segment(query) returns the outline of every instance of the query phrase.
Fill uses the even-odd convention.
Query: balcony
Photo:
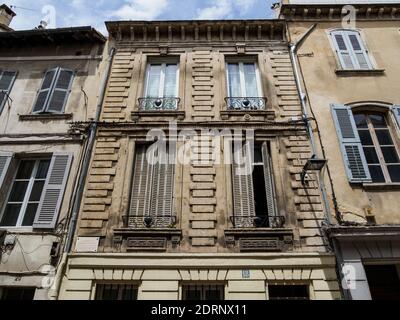
[[[267,98],[263,97],[227,97],[225,99],[227,106],[228,110],[248,111],[255,110],[255,111],[260,110],[266,110],[267,100],[268,102]]]
[[[140,229],[154,229],[171,228],[175,228],[177,221],[177,220],[176,216],[165,215],[161,215],[159,216],[129,216],[128,219],[128,226],[129,228]]]
[[[180,102],[180,98],[174,97],[166,97],[162,98],[160,97],[156,97],[154,98],[139,98],[139,110],[144,111],[176,111]]]
[[[234,228],[271,228],[275,229],[284,227],[286,220],[285,216],[276,216],[270,217],[266,215],[264,216],[231,216],[230,219],[232,224]]]
[[[275,111],[267,108],[268,99],[264,97],[225,97],[226,106],[226,110],[220,111],[222,121],[223,120],[227,120],[236,122],[239,121],[257,121],[261,122],[268,121],[275,121]]]

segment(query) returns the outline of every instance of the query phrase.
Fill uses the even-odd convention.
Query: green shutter
[[[351,108],[341,105],[333,104],[331,107],[333,116],[341,148],[347,174],[348,178],[351,183],[361,183],[372,182],[367,163],[365,157],[352,112]]]

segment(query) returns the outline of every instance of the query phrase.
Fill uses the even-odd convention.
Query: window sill
[[[186,115],[185,111],[173,110],[155,110],[149,111],[141,110],[139,111],[135,111],[131,113],[132,120],[134,121],[138,121],[142,120],[146,121],[154,121],[155,119],[159,121],[170,121],[171,119],[184,120]]]
[[[73,114],[31,114],[29,115],[19,115],[19,120],[22,121],[53,121],[66,120],[70,120],[73,118]]]
[[[239,117],[244,121],[256,121],[271,120],[271,121],[275,120],[275,115],[276,117],[275,111],[269,110],[226,110],[220,112],[222,121],[223,120],[229,120],[233,118],[236,118],[233,120],[239,120],[238,117]]]
[[[346,77],[361,76],[380,76],[385,74],[385,69],[371,69],[363,70],[365,69],[356,70],[352,70],[336,69],[335,72],[338,76]]]
[[[361,185],[364,187],[362,188],[369,190],[373,190],[377,191],[384,190],[400,190],[400,183],[365,183]]]

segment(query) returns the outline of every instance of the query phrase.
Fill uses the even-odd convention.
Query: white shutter
[[[270,156],[267,143],[265,142],[262,146],[262,151],[264,166],[265,183],[266,189],[267,206],[268,210],[268,214],[270,221],[270,226],[272,225],[271,220],[274,222],[273,217],[277,216],[277,212],[275,194],[274,182],[272,169]]]
[[[10,165],[11,161],[13,157],[13,153],[9,152],[0,152],[0,187],[2,187],[4,180],[7,174],[8,169]]]
[[[332,110],[333,118],[335,123],[340,144],[345,164],[346,171],[350,182],[355,183],[372,182],[367,163],[354,119],[351,108],[341,105],[332,104]]]
[[[359,33],[355,31],[346,31],[348,42],[351,47],[353,51],[353,55],[354,59],[358,65],[357,69],[372,69],[372,66],[370,60],[368,56],[368,53],[365,48],[362,40]]]
[[[72,153],[54,153],[49,167],[49,171],[44,188],[36,216],[34,221],[33,228],[38,229],[53,229],[55,228],[59,213],[61,208],[65,190],[68,179],[73,157]]]
[[[14,83],[17,73],[17,72],[4,71],[4,72],[0,71],[0,113],[1,113],[8,98],[8,96]]]
[[[39,113],[44,112],[48,103],[52,89],[54,85],[58,72],[59,68],[55,68],[46,72],[42,83],[41,88],[38,92],[36,100],[34,105],[33,112],[34,113]]]
[[[335,46],[336,51],[338,55],[338,57],[342,67],[342,69],[349,70],[355,69],[355,64],[352,57],[352,51],[348,44],[346,32],[342,30],[338,30],[331,33],[332,40]]]
[[[70,70],[64,69],[59,69],[58,74],[57,72],[57,77],[54,83],[54,87],[51,93],[46,111],[53,113],[63,113],[68,97],[70,93],[73,79],[74,72]]]

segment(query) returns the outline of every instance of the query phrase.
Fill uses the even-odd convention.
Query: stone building
[[[87,121],[94,117],[100,81],[103,48],[106,40],[101,34],[89,27],[76,28],[44,30],[44,29],[0,32],[0,188],[0,299],[48,299],[48,285],[57,269],[63,249],[73,192],[75,188],[86,143],[86,131],[71,131],[69,121]],[[3,11],[9,11],[0,6],[2,20]]]
[[[319,144],[319,151],[328,161],[328,173],[325,177],[332,212],[337,222],[327,230],[335,248],[340,267],[344,285],[345,299],[387,299],[400,297],[400,212],[398,203],[400,175],[399,140],[400,126],[400,84],[398,54],[400,47],[400,1],[334,1],[293,1],[283,1],[280,11],[280,18],[287,20],[290,40],[294,43],[306,34],[298,51],[297,58],[303,77],[304,102],[315,121],[312,121],[315,137]],[[342,3],[353,5],[344,9]]]
[[[302,182],[302,169],[312,154],[289,55],[285,22],[276,20],[247,21],[107,22],[113,62],[80,212],[77,233],[60,289],[59,299],[184,299],[341,299],[335,268],[335,256],[330,252],[322,228],[326,219],[321,191],[316,174],[310,171],[307,180]],[[244,159],[252,170],[248,171],[240,161],[228,161],[233,158],[237,160]]]

